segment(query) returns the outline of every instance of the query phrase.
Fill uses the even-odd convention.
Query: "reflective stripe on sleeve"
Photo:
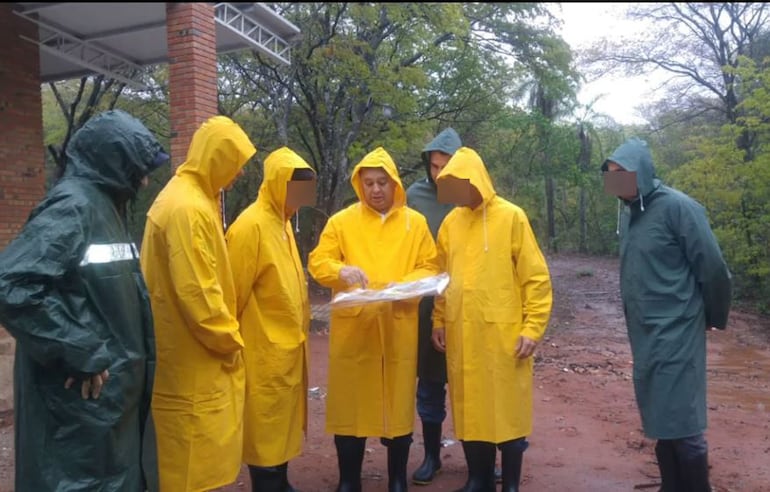
[[[114,244],[93,244],[89,245],[79,265],[84,266],[91,264],[101,264],[129,260],[138,258],[138,251],[136,247],[133,243],[118,243]]]

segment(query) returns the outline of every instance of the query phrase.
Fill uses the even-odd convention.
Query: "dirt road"
[[[631,383],[631,358],[620,308],[616,259],[559,255],[548,257],[554,286],[554,308],[549,330],[536,355],[535,422],[523,469],[522,492],[588,492],[657,491],[658,477],[652,441],[642,436]],[[710,463],[714,492],[770,492],[770,319],[733,309],[727,330],[708,334],[708,387]],[[302,492],[332,492],[337,482],[337,466],[332,437],[323,433],[328,333],[321,328],[311,335],[312,356],[309,430],[304,454],[290,463],[289,473],[292,484]],[[410,488],[416,491],[453,491],[465,482],[465,466],[461,445],[454,441],[450,416],[444,428],[443,470],[431,486]],[[383,492],[387,490],[386,450],[377,439],[368,439],[364,467],[364,492]],[[0,425],[0,492],[12,491],[13,464],[11,419]],[[423,451],[420,425],[416,418],[414,441],[410,455],[409,473],[419,466]],[[251,490],[245,468],[236,482],[220,492]]]

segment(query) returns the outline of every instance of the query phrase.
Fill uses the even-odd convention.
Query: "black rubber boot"
[[[363,458],[365,449],[366,438],[361,438],[353,436],[347,436],[335,435],[334,438],[337,453],[339,472],[339,483],[335,492],[361,492],[362,488],[361,481],[361,475]]]
[[[285,492],[284,490],[283,477],[279,467],[265,467],[248,465],[251,481],[251,488],[252,492]]]
[[[514,440],[500,444],[501,452],[502,474],[502,492],[519,492],[519,488],[521,477],[521,473],[523,457],[523,452],[521,444]]]
[[[680,466],[679,473],[683,486],[681,490],[685,492],[711,492],[709,477],[708,454],[704,453],[696,456],[678,457]]]
[[[422,423],[424,446],[425,453],[423,462],[417,470],[413,473],[412,478],[413,483],[420,485],[426,485],[430,484],[435,476],[441,470],[440,452],[441,442],[442,424],[431,423],[423,421]]]
[[[468,479],[464,487],[454,492],[496,492],[496,486],[494,474],[496,451],[494,443],[478,441],[462,441],[463,450],[465,455],[468,471]]]
[[[410,435],[405,435],[391,440],[387,445],[388,481],[388,492],[406,492],[408,487],[407,482],[407,465],[410,447],[412,439]]]
[[[282,492],[300,492],[294,488],[290,483],[288,479],[288,462],[278,466],[279,471],[281,472],[283,485]]]
[[[655,446],[655,452],[661,479],[661,487],[659,492],[684,492],[683,485],[679,476],[679,465],[677,461],[676,451],[671,441],[664,441],[658,440]]]

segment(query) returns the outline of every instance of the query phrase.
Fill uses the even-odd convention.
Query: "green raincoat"
[[[147,292],[140,270],[137,250],[127,232],[124,212],[126,202],[136,194],[142,177],[150,172],[162,151],[160,145],[144,125],[126,113],[115,110],[95,116],[73,136],[68,148],[66,172],[32,213],[18,237],[0,253],[0,322],[17,339],[14,378],[15,408],[15,491],[24,492],[91,490],[125,492],[144,491],[141,463],[141,446],[144,420],[149,410],[154,360],[153,324]],[[81,399],[81,379],[108,369],[110,374],[98,399]],[[68,389],[63,388],[66,377],[73,376],[78,381]]]
[[[543,338],[551,314],[552,292],[548,267],[524,211],[496,194],[484,164],[474,150],[464,147],[459,149],[437,177],[438,181],[450,176],[469,180],[482,196],[484,202],[474,209],[464,206],[453,209],[444,220],[438,232],[437,257],[439,268],[449,273],[450,281],[444,293],[436,298],[434,313],[434,330],[444,328],[451,409],[456,439],[502,443],[531,434],[533,417],[533,357],[518,359],[515,354],[517,340],[521,335],[538,342]]]
[[[706,330],[710,327],[725,329],[731,302],[731,276],[711,229],[703,207],[685,194],[664,185],[656,177],[651,155],[645,141],[632,138],[618,148],[603,164],[602,170],[607,170],[607,161],[613,161],[628,171],[636,171],[639,196],[627,208],[620,225],[620,275],[622,300],[633,357],[633,380],[644,432],[649,438],[674,439],[692,436],[703,432],[706,426]]]

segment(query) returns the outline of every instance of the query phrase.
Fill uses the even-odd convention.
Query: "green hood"
[[[118,202],[125,201],[135,196],[140,186],[142,178],[167,161],[168,157],[155,137],[140,121],[122,110],[109,110],[92,117],[73,136],[66,150],[67,161],[64,177],[73,176],[87,179],[112,194]]]
[[[421,158],[426,171],[428,180],[432,182],[433,180],[430,171],[430,162],[429,153],[432,151],[438,151],[443,152],[449,155],[453,155],[462,146],[462,142],[458,134],[453,128],[449,127],[440,132],[434,139],[425,146],[421,154]]]
[[[655,169],[653,163],[652,156],[646,141],[642,140],[637,137],[631,137],[614,151],[611,156],[606,159],[601,167],[601,171],[607,171],[608,162],[615,162],[627,171],[636,172],[637,180],[637,186],[641,197],[645,197],[660,186],[660,182],[656,177]]]

